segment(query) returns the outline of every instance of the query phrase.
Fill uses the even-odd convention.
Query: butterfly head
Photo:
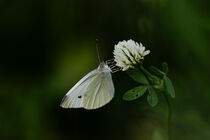
[[[112,72],[111,68],[108,66],[109,65],[104,62],[101,62],[98,67],[98,70],[102,72]]]

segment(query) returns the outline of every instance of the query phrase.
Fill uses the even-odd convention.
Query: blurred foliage
[[[174,84],[176,92],[176,98],[172,101],[173,115],[173,130],[172,134],[173,139],[198,140],[210,140],[210,114],[209,110],[210,102],[210,72],[210,65],[209,61],[210,43],[209,37],[210,33],[209,1],[205,0],[198,1],[194,0],[102,0],[98,1],[94,0],[87,1],[77,0],[64,1],[26,0],[0,0],[0,139],[43,140],[71,139],[76,140],[89,139],[93,140],[97,139],[146,140],[161,140],[166,139],[166,115],[167,107],[164,98],[159,94],[160,104],[153,109],[145,102],[146,96],[132,102],[126,102],[122,100],[122,94],[129,89],[137,84],[121,71],[113,75],[116,92],[115,97],[112,102],[100,109],[92,111],[88,111],[81,109],[63,109],[59,107],[59,103],[68,90],[85,74],[96,67],[98,63],[94,40],[99,39],[98,45],[101,57],[105,60],[112,58],[113,47],[118,41],[130,39],[141,42],[152,52],[143,63],[147,66],[154,65],[158,67],[162,61],[168,62],[170,70],[169,74]]]

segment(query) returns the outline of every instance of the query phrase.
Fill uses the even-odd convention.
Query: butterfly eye
[[[82,98],[82,96],[78,96],[78,98]]]

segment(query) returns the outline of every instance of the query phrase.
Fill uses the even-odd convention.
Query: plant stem
[[[141,65],[140,64],[140,69],[147,77],[152,84],[159,84],[159,79],[157,77],[153,75],[149,72]]]
[[[168,140],[171,140],[171,119],[172,115],[171,104],[169,99],[166,93],[167,92],[163,92],[165,98],[168,106],[168,119],[167,123],[168,129],[167,127],[168,131]]]
[[[164,96],[168,106],[168,117],[167,115],[168,119],[167,123],[168,135],[168,140],[171,140],[171,118],[172,114],[171,105],[170,101],[166,93],[166,92],[163,91],[163,86],[161,80],[159,80],[159,78],[153,75],[144,68],[143,65],[140,65],[140,69],[147,77],[152,84],[157,85],[158,85],[158,88],[156,88],[162,90]]]

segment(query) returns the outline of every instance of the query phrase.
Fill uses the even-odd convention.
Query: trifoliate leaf
[[[164,72],[157,68],[153,66],[150,66],[150,71],[154,74],[158,76],[162,77],[166,74]]]
[[[147,100],[150,106],[151,105],[153,107],[157,105],[158,103],[158,99],[156,91],[151,87],[148,87],[149,94],[147,96]]]
[[[130,101],[134,100],[142,96],[146,91],[148,87],[149,86],[140,86],[136,87],[132,89],[127,91],[123,96],[123,100]]]
[[[166,76],[164,76],[164,80],[166,91],[172,98],[175,98],[175,91],[172,83],[170,79]]]
[[[167,76],[168,72],[168,64],[165,62],[162,63],[162,69],[163,71]]]
[[[130,77],[137,82],[143,84],[149,84],[148,80],[147,79],[143,73],[138,69],[133,69],[135,70],[128,70],[127,72]]]

